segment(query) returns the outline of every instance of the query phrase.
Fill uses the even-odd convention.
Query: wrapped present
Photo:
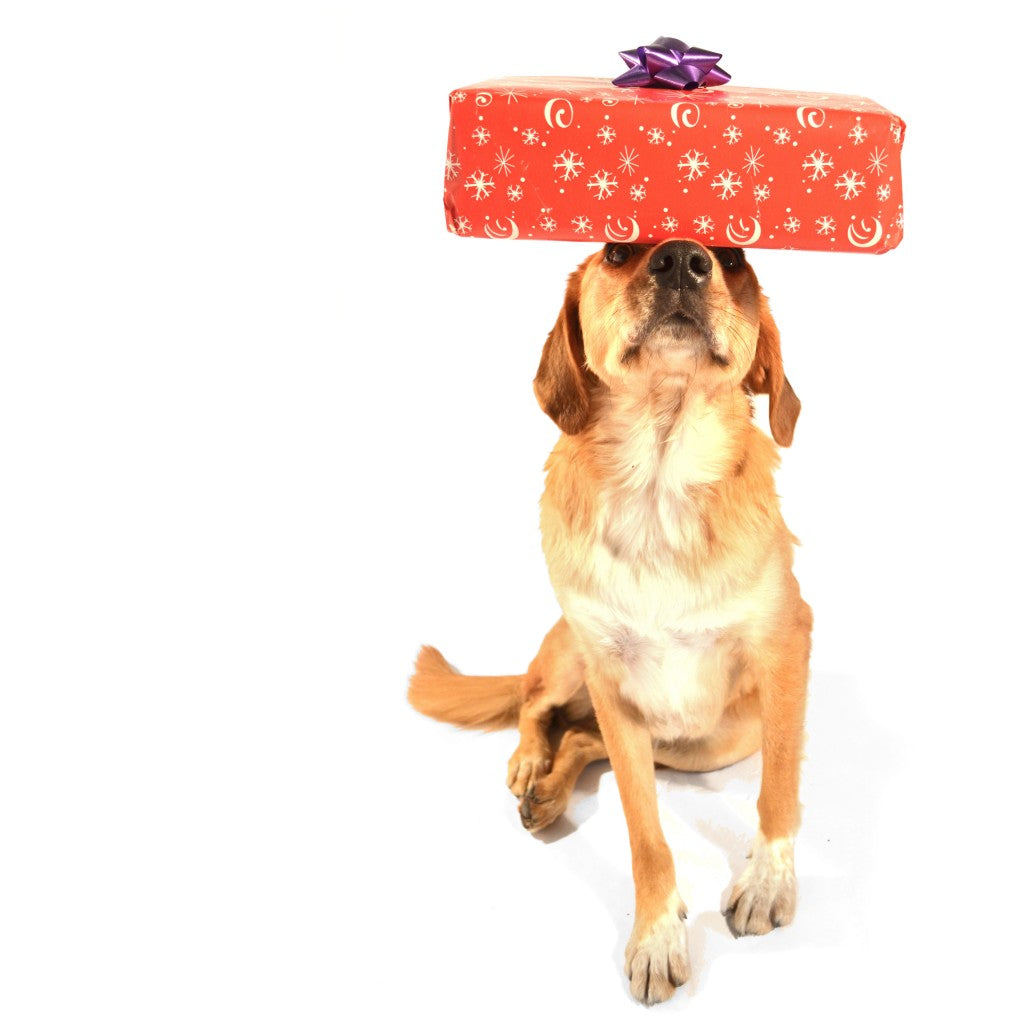
[[[444,202],[449,231],[460,235],[501,238],[652,242],[675,236],[694,237],[709,245],[882,253],[896,246],[904,234],[900,158],[905,126],[899,117],[867,98],[725,85],[687,90],[645,87],[619,88],[609,80],[574,78],[505,78],[452,91]]]

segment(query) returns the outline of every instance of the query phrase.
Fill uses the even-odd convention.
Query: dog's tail
[[[410,680],[408,698],[413,707],[427,716],[458,726],[491,730],[509,727],[516,724],[526,680],[526,675],[484,677],[463,675],[453,668],[435,647],[424,646],[419,652],[414,673]]]

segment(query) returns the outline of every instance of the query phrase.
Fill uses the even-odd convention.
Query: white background
[[[11,4],[0,18],[0,1010],[5,1021],[249,1021],[614,1019],[638,1013],[841,1020],[953,1009],[983,1019],[1003,1003],[1019,974],[1020,578],[1021,187],[1012,56],[988,4],[973,4],[957,25],[886,3],[538,4],[528,1],[350,9],[312,3]],[[610,772],[590,768],[564,825],[545,841],[524,834],[502,781],[513,734],[469,735],[414,715],[403,698],[417,646],[433,642],[467,672],[521,672],[557,614],[538,545],[537,502],[554,429],[535,406],[530,383],[568,273],[590,249],[576,244],[455,239],[444,231],[441,197],[449,89],[503,74],[619,74],[618,52],[662,34],[721,51],[736,83],[868,94],[905,118],[906,241],[887,256],[751,252],[782,329],[787,370],[805,408],[778,482],[789,524],[802,540],[797,573],[817,614],[796,923],[770,937],[732,940],[717,913],[753,831],[757,760],[706,778],[659,773],[659,795],[689,911],[695,979],[665,1007],[645,1012],[631,1003],[620,966],[633,908],[624,824]]]

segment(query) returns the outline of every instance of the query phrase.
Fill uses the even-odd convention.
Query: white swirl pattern
[[[826,118],[826,112],[820,108],[805,106],[800,106],[797,110],[797,118],[801,127],[809,127],[815,129],[820,128],[825,124]]]
[[[490,238],[499,239],[515,239],[519,237],[519,228],[515,221],[510,218],[496,218],[492,227],[490,223],[485,224],[484,229],[485,235]],[[507,226],[503,226],[503,221],[507,222]]]
[[[572,124],[574,113],[572,103],[564,97],[555,97],[547,101],[544,110],[545,120],[550,127],[567,128]]]
[[[691,128],[696,127],[700,120],[700,108],[694,102],[675,102],[670,109],[670,116],[673,123],[678,127],[682,127]],[[681,108],[683,112],[680,114]]]
[[[847,236],[851,244],[859,248],[873,248],[881,240],[883,229],[881,222],[876,218],[862,220],[859,228],[854,224],[849,225]]]
[[[751,218],[749,223],[743,219],[738,220],[736,227],[730,222],[726,228],[726,238],[736,246],[751,246],[757,243],[761,237],[761,226],[757,218]]]
[[[614,228],[611,223],[605,224],[605,235],[608,240],[614,242],[632,242],[638,240],[640,231],[639,225],[635,219],[629,217],[624,220],[620,218]]]

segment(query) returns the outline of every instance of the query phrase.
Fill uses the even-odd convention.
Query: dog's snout
[[[704,288],[710,280],[712,269],[712,261],[710,256],[700,244],[692,241],[670,241],[656,248],[649,261],[649,271],[659,286],[673,288],[679,290]]]

